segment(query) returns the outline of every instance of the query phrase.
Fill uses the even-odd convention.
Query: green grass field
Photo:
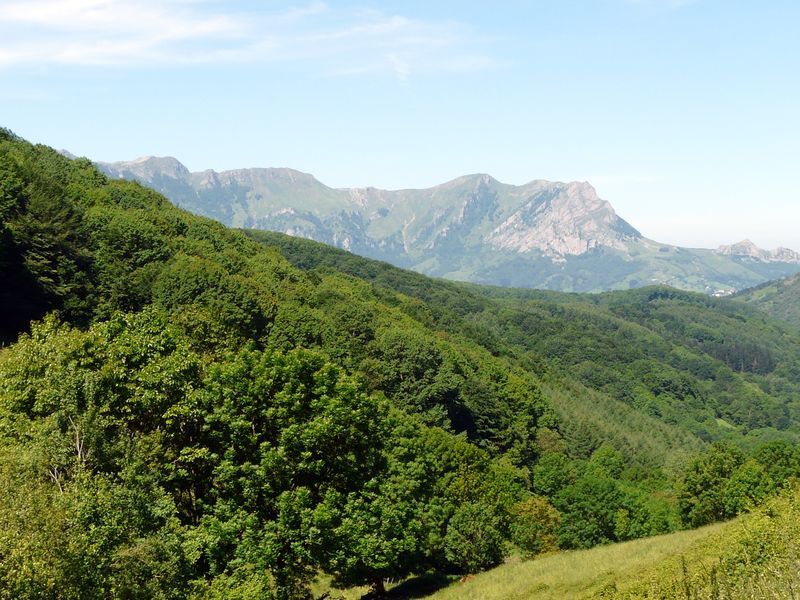
[[[678,556],[725,528],[727,524],[716,524],[709,527],[600,547],[582,551],[563,552],[528,561],[513,561],[495,569],[475,576],[467,581],[455,583],[431,596],[431,600],[471,599],[478,600],[569,599],[591,598],[606,590],[611,591],[622,582],[637,579],[640,574],[654,567],[670,557]]]
[[[462,582],[454,583],[429,596],[433,600],[466,599],[494,600],[610,598],[629,600],[644,598],[702,600],[731,600],[790,599],[800,598],[800,488],[795,486],[786,490],[753,512],[731,521],[694,530],[580,551],[555,554],[530,561],[511,562]]]

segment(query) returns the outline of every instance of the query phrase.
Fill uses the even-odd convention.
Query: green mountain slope
[[[796,439],[800,427],[790,375],[800,355],[797,338],[746,307],[662,288],[593,297],[468,287],[402,270],[305,240],[276,234],[240,232],[177,208],[155,192],[130,181],[110,180],[85,160],[73,161],[0,130],[0,270],[4,308],[0,370],[0,589],[2,597],[233,597],[306,598],[311,578],[324,571],[340,585],[367,584],[379,591],[384,580],[429,570],[468,574],[500,563],[510,548],[532,554],[557,548],[580,548],[671,531],[699,514],[679,479],[708,440],[730,440],[745,447],[772,438]],[[794,472],[788,467],[765,488],[731,487],[700,516],[711,520],[735,514]],[[714,450],[731,467],[721,480],[749,478],[752,467],[737,450]]]
[[[614,590],[638,581],[642,573],[656,568],[670,560],[679,560],[680,556],[721,535],[729,524],[718,524],[696,530],[680,532],[575,552],[554,554],[529,561],[512,562],[463,582],[455,582],[429,597],[433,600],[500,600],[517,599],[536,600],[589,599],[601,597],[614,597]]]
[[[625,289],[661,284],[707,293],[726,293],[800,271],[800,255],[784,248],[774,252],[762,251],[747,241],[713,250],[679,248],[649,240],[623,219],[585,182],[560,183],[538,180],[519,186],[504,184],[487,175],[468,175],[428,189],[382,190],[374,188],[336,189],[326,186],[308,174],[288,169],[243,169],[222,172],[208,171],[192,173],[174,158],[145,157],[135,161],[98,164],[110,177],[136,180],[155,189],[180,206],[232,226],[277,231],[322,242],[434,276],[486,284],[584,292]]]
[[[736,295],[735,299],[755,307],[774,317],[782,320],[792,325],[796,328],[800,328],[800,277],[796,276],[782,280],[774,281],[744,291]]]
[[[321,568],[344,582],[374,583],[421,568],[476,569],[500,560],[518,504],[531,498],[530,471],[539,454],[539,430],[558,440],[558,424],[533,378],[512,355],[487,350],[454,327],[432,328],[423,307],[399,294],[375,294],[365,283],[337,273],[323,278],[296,269],[277,252],[210,220],[189,215],[137,183],[109,181],[87,161],[72,161],[1,131],[0,140],[2,274],[4,297],[12,311],[5,313],[0,368],[0,593],[10,597],[305,597],[309,579]],[[482,522],[492,543],[475,555],[461,533]]]
[[[592,390],[635,409],[640,414],[689,431],[705,440],[732,439],[739,441],[776,437],[797,438],[797,403],[800,338],[752,308],[727,300],[666,288],[653,288],[596,295],[586,295],[478,286],[437,281],[313,242],[275,233],[252,231],[248,234],[266,244],[280,248],[285,257],[301,268],[343,271],[366,280],[381,289],[394,289],[435,306],[448,306],[448,319],[455,313],[490,344],[501,342],[523,355],[542,377],[555,377]],[[573,396],[586,397],[585,393],[574,392]],[[587,400],[588,407],[599,403]]]

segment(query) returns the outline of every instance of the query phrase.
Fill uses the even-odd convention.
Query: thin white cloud
[[[345,11],[317,1],[278,13],[236,10],[218,0],[13,0],[0,4],[0,68],[36,64],[91,66],[160,66],[239,62],[305,62],[313,69],[329,75],[389,72],[401,80],[421,72],[477,70],[493,66],[492,60],[480,52],[474,34],[462,24],[424,20],[374,11]]]

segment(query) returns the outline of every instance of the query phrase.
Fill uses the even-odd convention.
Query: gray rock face
[[[641,238],[641,234],[617,216],[611,204],[600,199],[591,184],[574,182],[567,184],[550,184],[530,197],[528,201],[484,238],[491,247],[523,253],[537,251],[554,258],[562,258],[568,255],[580,255],[600,247],[612,248],[624,251],[627,243]]]
[[[179,206],[236,227],[270,230],[312,239],[428,274],[483,283],[575,291],[598,291],[661,283],[711,293],[729,293],[776,277],[800,271],[800,255],[786,248],[767,253],[746,242],[714,251],[684,249],[657,243],[642,236],[585,182],[566,183],[537,180],[521,186],[506,185],[485,174],[468,175],[431,188],[388,191],[375,188],[334,189],[324,185],[309,174],[285,168],[242,169],[219,172],[211,170],[192,173],[174,158],[145,157],[129,162],[99,163],[99,167],[110,177],[136,180],[161,192]]]

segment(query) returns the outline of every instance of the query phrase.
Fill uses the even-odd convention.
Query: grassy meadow
[[[613,590],[617,582],[634,579],[641,573],[672,557],[680,555],[725,528],[727,524],[716,524],[708,527],[622,543],[598,547],[588,550],[557,553],[529,561],[514,561],[496,569],[478,575],[462,583],[458,582],[430,597],[437,600],[473,599],[478,600],[501,599],[506,600],[539,599],[590,598]]]

